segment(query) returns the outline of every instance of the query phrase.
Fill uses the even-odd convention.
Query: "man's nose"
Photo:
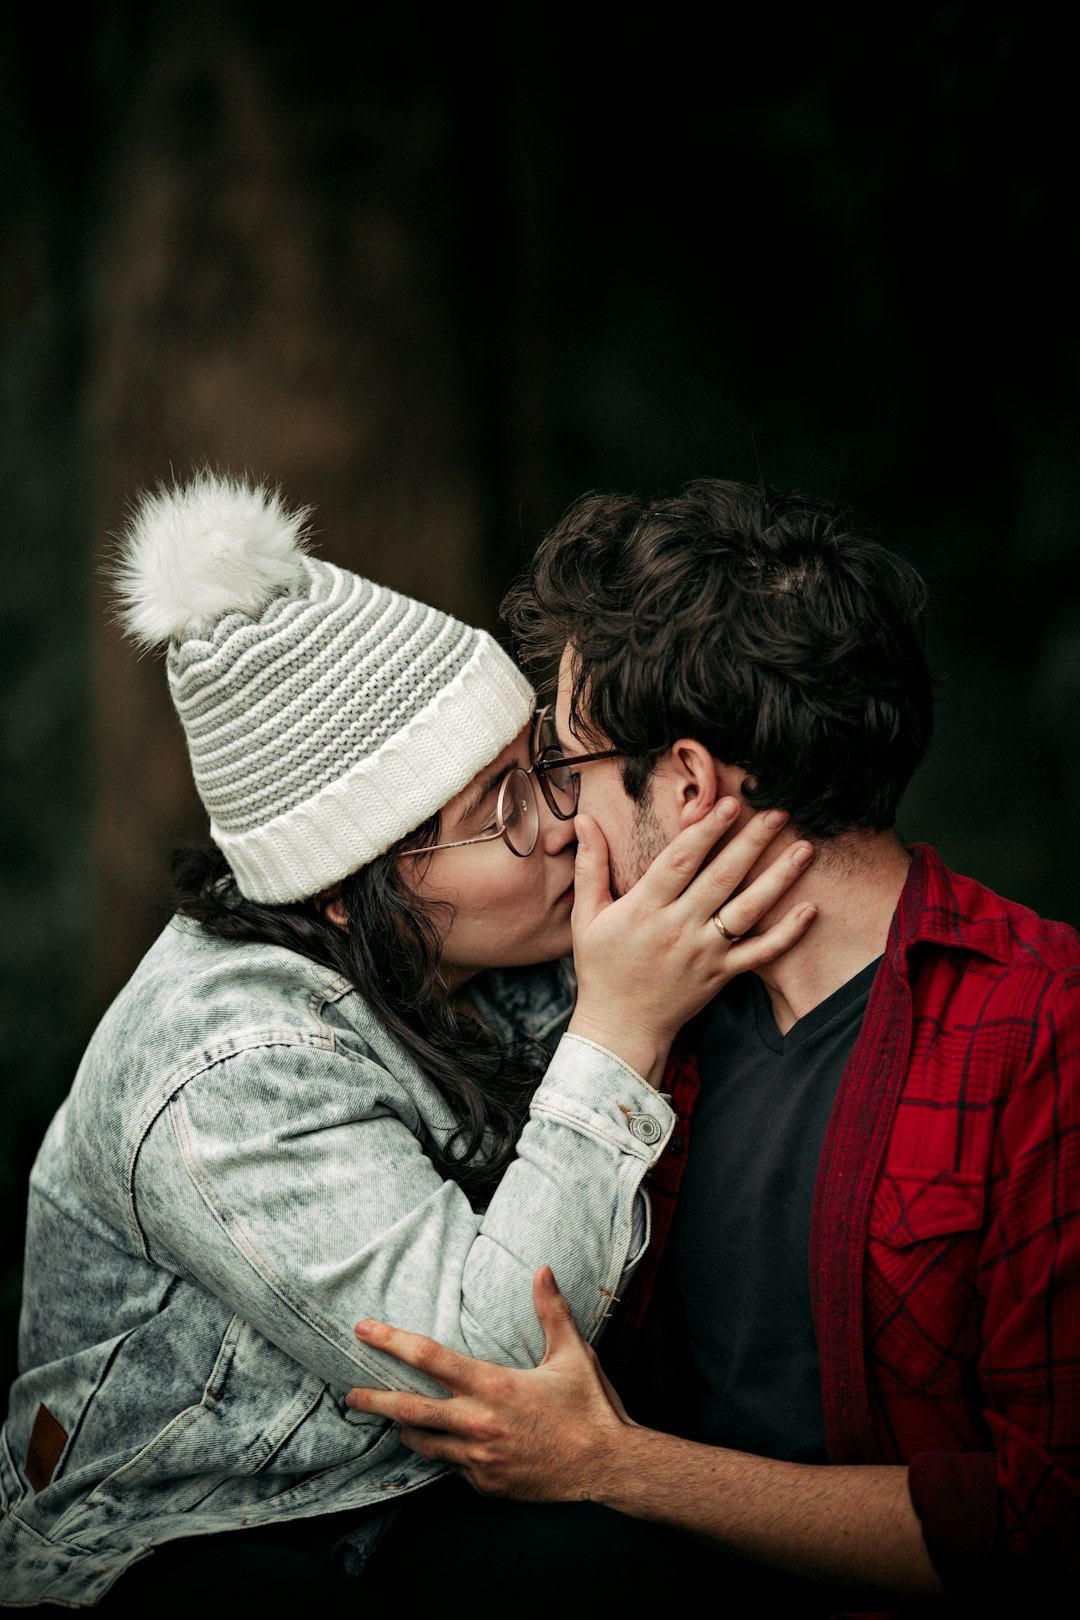
[[[540,836],[539,840],[545,854],[552,855],[558,854],[577,841],[574,818],[563,820],[555,816],[546,802],[541,798],[540,813],[541,817]]]

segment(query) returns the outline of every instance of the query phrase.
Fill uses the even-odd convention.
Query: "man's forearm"
[[[397,1421],[400,1438],[425,1458],[452,1465],[483,1494],[540,1502],[588,1500],[696,1535],[732,1553],[808,1580],[908,1601],[945,1596],[925,1545],[903,1466],[826,1466],[781,1462],[690,1441],[639,1426],[629,1419],[545,1265],[534,1276],[534,1300],[548,1350],[539,1366],[524,1371],[478,1361],[415,1334],[370,1321],[357,1323],[357,1336],[436,1379],[452,1396],[445,1400],[382,1389],[355,1389],[346,1397],[348,1406]]]
[[[907,1469],[901,1466],[817,1466],[779,1462],[693,1442],[627,1424],[598,1452],[595,1490],[588,1491],[589,1497],[631,1516],[648,1519],[700,1535],[734,1553],[802,1577],[834,1585],[863,1587],[909,1599],[943,1597],[943,1588],[928,1555],[908,1490]]]

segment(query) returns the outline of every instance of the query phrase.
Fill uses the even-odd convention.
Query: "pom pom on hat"
[[[160,488],[139,498],[121,536],[121,552],[114,576],[124,628],[147,649],[164,645],[175,638],[207,631],[224,613],[237,612],[257,618],[276,594],[298,588],[304,579],[307,509],[289,512],[276,491],[226,475],[203,471],[182,487]]]

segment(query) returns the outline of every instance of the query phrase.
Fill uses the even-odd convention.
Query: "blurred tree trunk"
[[[363,29],[324,39],[318,63],[296,73],[296,20],[253,9],[250,24],[212,8],[155,8],[142,42],[113,41],[138,60],[105,64],[106,81],[130,85],[127,103],[114,106],[93,241],[94,316],[87,393],[95,532],[116,533],[134,491],[205,462],[279,483],[289,501],[314,505],[317,544],[326,556],[492,628],[504,578],[492,566],[492,466],[509,452],[488,439],[492,355],[477,354],[469,315],[481,238],[459,98],[469,80],[446,70],[445,42],[429,41],[427,58],[392,6],[364,10]],[[206,830],[159,658],[137,659],[111,622],[103,586],[95,655],[98,901],[91,999],[97,1012],[123,981],[167,914],[167,854],[175,841]],[[521,430],[539,445],[537,400]]]

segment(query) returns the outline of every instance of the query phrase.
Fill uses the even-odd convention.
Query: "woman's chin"
[[[544,932],[536,948],[535,955],[530,954],[529,963],[534,965],[572,955],[572,933],[568,911],[565,916],[554,921]]]
[[[570,924],[569,914],[566,915],[565,921],[561,922],[559,928],[553,931],[553,947],[546,959],[552,959],[572,955],[572,930]]]

